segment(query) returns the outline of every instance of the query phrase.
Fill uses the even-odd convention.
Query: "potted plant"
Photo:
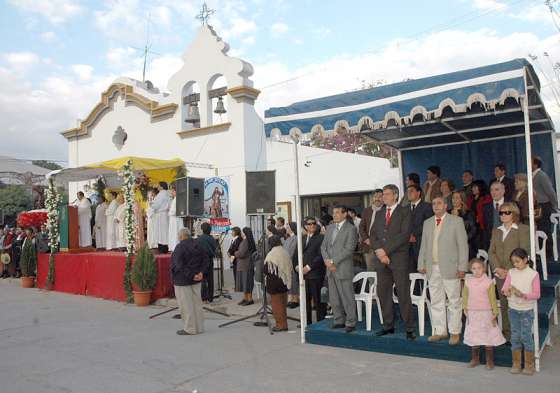
[[[157,268],[155,256],[149,248],[147,244],[143,244],[145,245],[137,251],[134,262],[132,272],[132,280],[134,287],[133,293],[134,301],[137,306],[145,306],[150,304],[151,297],[151,293],[157,282]]]
[[[20,260],[20,267],[22,275],[21,282],[21,286],[25,288],[30,288],[34,287],[35,274],[37,265],[37,257],[35,247],[33,243],[32,238],[30,234],[27,229],[26,233],[27,237],[24,241],[24,243]]]

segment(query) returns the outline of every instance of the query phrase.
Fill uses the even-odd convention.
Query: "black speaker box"
[[[176,213],[177,217],[202,217],[204,214],[204,178],[183,177],[176,180]]]
[[[276,210],[275,191],[275,171],[256,171],[252,172],[246,172],[246,205],[247,215],[274,215]]]

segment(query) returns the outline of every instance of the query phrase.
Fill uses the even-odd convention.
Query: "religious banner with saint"
[[[209,218],[212,229],[212,233],[222,233],[227,231],[231,228],[231,223],[229,217],[229,178],[214,177],[205,179],[204,188],[204,211],[205,217]]]

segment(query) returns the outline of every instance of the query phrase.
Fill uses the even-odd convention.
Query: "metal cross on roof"
[[[215,10],[211,9],[208,8],[206,3],[204,3],[200,12],[196,17],[196,19],[200,20],[203,26],[204,25],[208,25],[208,21],[211,15],[215,14]]]

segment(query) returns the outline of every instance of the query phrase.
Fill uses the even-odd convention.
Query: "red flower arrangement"
[[[39,229],[41,225],[46,224],[47,220],[47,214],[48,214],[46,209],[42,209],[40,210],[34,210],[20,213],[17,218],[17,225],[22,228],[28,228],[33,227]]]

